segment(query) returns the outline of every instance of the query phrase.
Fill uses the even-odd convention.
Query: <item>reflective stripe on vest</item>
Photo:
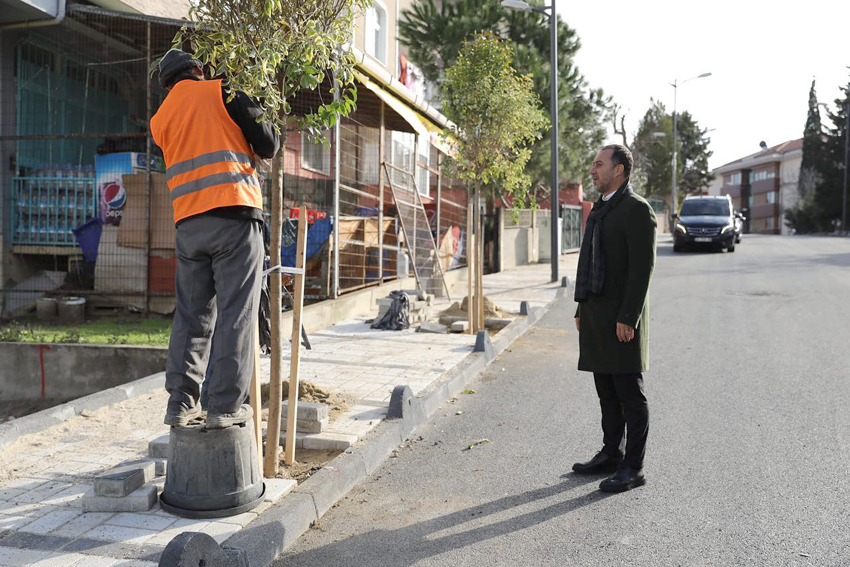
[[[214,186],[229,183],[244,183],[261,189],[258,180],[252,172],[228,171],[209,175],[176,185],[172,184],[172,179],[177,176],[190,173],[199,168],[219,163],[233,162],[250,166],[253,171],[254,161],[248,154],[226,150],[209,153],[169,166],[166,171],[166,177],[171,193],[172,202],[182,196]]]

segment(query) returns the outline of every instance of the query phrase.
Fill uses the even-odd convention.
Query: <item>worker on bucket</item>
[[[167,360],[166,386],[169,396],[164,424],[183,427],[201,415],[200,390],[208,363],[213,366],[209,383],[209,404],[206,427],[216,429],[243,424],[253,416],[251,406],[244,404],[252,377],[258,309],[264,254],[262,234],[263,202],[261,187],[255,168],[257,157],[271,159],[280,147],[276,129],[259,121],[263,111],[240,91],[232,99],[219,80],[206,80],[199,61],[179,49],[171,49],[159,63],[159,82],[169,93],[150,123],[153,140],[163,151],[176,228],[176,307]]]

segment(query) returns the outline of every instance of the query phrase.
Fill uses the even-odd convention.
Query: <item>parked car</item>
[[[689,196],[684,199],[679,214],[672,217],[675,222],[674,237],[674,252],[679,252],[687,247],[698,245],[724,248],[729,252],[734,252],[737,237],[732,202],[728,195],[722,196]]]
[[[735,222],[735,242],[740,243],[744,228],[744,222],[747,218],[739,211],[734,211],[733,215]]]

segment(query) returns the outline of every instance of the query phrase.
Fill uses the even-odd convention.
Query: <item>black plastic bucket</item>
[[[189,518],[217,518],[235,515],[254,509],[263,499],[266,489],[258,466],[257,449],[253,434],[253,420],[249,420],[246,424],[219,429],[206,429],[201,425],[171,428],[167,471],[165,486],[160,498],[160,504],[165,511]]]

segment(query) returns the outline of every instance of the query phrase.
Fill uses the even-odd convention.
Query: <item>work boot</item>
[[[235,413],[208,413],[206,424],[206,429],[221,429],[236,425],[241,425],[247,422],[253,415],[253,411],[250,405],[243,404]]]
[[[201,416],[201,407],[197,404],[190,408],[181,402],[169,402],[167,406],[167,410],[164,423],[170,426],[185,426],[191,421]]]

